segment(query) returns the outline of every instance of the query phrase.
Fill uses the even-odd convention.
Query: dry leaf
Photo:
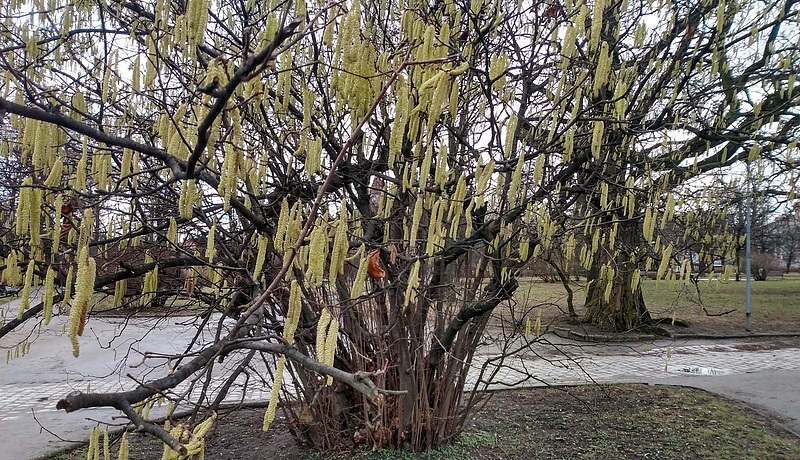
[[[369,261],[368,266],[368,272],[372,278],[377,281],[381,281],[386,276],[386,272],[382,267],[380,259],[380,249],[371,250],[368,256]]]

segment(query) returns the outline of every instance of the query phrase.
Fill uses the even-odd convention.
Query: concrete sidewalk
[[[701,341],[693,340],[659,341],[648,344],[586,344],[547,335],[542,341],[498,365],[497,351],[488,346],[480,350],[468,380],[470,384],[499,388],[515,385],[550,385],[590,383],[639,382],[686,385],[701,388],[766,408],[785,417],[787,427],[800,434],[800,355],[800,339]],[[165,375],[167,362],[163,360],[149,360],[142,366],[140,353],[147,351],[171,354],[183,352],[196,331],[191,318],[175,318],[160,321],[144,320],[124,324],[117,320],[92,318],[81,341],[81,359],[72,358],[70,342],[62,332],[66,318],[56,317],[50,325],[40,330],[28,356],[13,359],[0,370],[0,460],[17,460],[35,457],[86,437],[98,420],[120,423],[114,410],[84,410],[70,414],[55,410],[56,402],[71,391],[90,389],[97,392],[131,389],[137,384],[125,375],[150,379]],[[270,387],[251,381],[245,396],[248,401],[268,399]],[[7,346],[31,331],[21,331],[0,341],[0,346]],[[215,372],[214,386],[222,383],[229,369],[222,367]],[[229,396],[229,402],[239,401],[244,391],[240,384]],[[703,372],[718,375],[692,375]],[[211,334],[210,326],[202,334]]]

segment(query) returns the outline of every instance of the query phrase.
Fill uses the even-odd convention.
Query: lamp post
[[[747,187],[748,193],[746,201],[745,230],[746,234],[745,253],[746,288],[745,297],[745,330],[749,332],[751,329],[751,223],[752,191],[751,187]],[[750,163],[748,160],[746,164],[747,178],[747,185],[749,186],[751,178],[750,173]]]

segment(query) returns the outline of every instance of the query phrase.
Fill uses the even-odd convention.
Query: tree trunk
[[[547,260],[556,273],[564,288],[567,293],[567,297],[566,299],[569,317],[574,318],[578,316],[575,310],[573,301],[574,297],[574,293],[569,281],[569,277],[556,263],[551,260]]]
[[[632,219],[620,225],[615,246],[601,245],[595,256],[592,266],[588,274],[589,287],[585,305],[587,309],[583,320],[610,331],[621,332],[639,329],[652,323],[652,319],[646,307],[640,283],[636,282],[634,288],[634,277],[639,275],[639,268],[635,260],[625,248],[636,248],[640,243],[640,232],[637,221]],[[614,275],[611,286],[610,295],[606,296],[607,281],[600,276],[604,265],[614,268]]]
[[[740,252],[742,251],[738,250],[736,254],[736,266],[735,281],[738,282],[740,281],[741,269],[741,263]]]
[[[644,300],[641,285],[637,283],[635,288],[631,289],[634,275],[639,268],[631,261],[626,261],[618,265],[609,297],[605,299],[605,285],[597,285],[597,270],[590,271],[590,276],[595,275],[590,281],[594,281],[587,294],[586,305],[585,321],[604,329],[616,332],[621,332],[633,330],[652,324],[652,320]]]

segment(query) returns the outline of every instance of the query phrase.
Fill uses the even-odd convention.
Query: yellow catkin
[[[129,443],[128,439],[127,432],[124,432],[121,439],[120,446],[118,452],[118,460],[129,460]]]
[[[652,209],[649,207],[645,210],[645,214],[642,227],[644,237],[646,241],[652,241],[653,232],[653,228],[650,223],[653,222],[654,218]]]
[[[138,188],[138,180],[140,171],[139,164],[139,158],[140,154],[137,150],[133,154],[131,161],[131,171],[130,186],[132,190],[136,191]],[[188,218],[192,218],[191,217],[191,209],[189,213],[190,215]]]
[[[82,191],[86,189],[87,170],[88,160],[88,140],[84,137],[82,144],[82,155],[77,164],[75,170],[75,178],[72,187],[79,191]]]
[[[27,266],[24,279],[24,283],[21,295],[20,294],[21,299],[17,315],[17,319],[21,321],[24,311],[30,307],[30,298],[31,286],[33,281],[33,277],[35,266],[35,260],[30,260]]]
[[[614,283],[614,269],[611,267],[607,267],[607,275],[606,284],[604,292],[604,302],[609,302]]]
[[[274,245],[276,252],[282,253],[284,249],[284,241],[290,214],[288,201],[285,197],[281,203],[281,204],[278,222],[276,230]]]
[[[29,218],[29,224],[30,244],[32,248],[38,248],[42,245],[40,236],[41,224],[42,198],[42,189],[32,189],[30,192],[29,205],[30,203]]]
[[[44,185],[48,187],[54,187],[58,185],[61,180],[63,171],[63,161],[59,156],[55,161],[47,177],[44,182]]]
[[[192,434],[196,437],[200,438],[205,436],[210,430],[213,426],[217,418],[217,413],[213,412],[211,416],[206,419],[195,427]]]
[[[284,339],[290,344],[294,342],[294,334],[298,326],[302,309],[302,294],[297,280],[293,279],[290,285],[289,307],[285,321],[283,335]]]
[[[603,22],[603,16],[606,5],[604,0],[595,0],[594,7],[592,13],[591,29],[589,39],[590,50],[595,50],[600,40]]]
[[[593,121],[593,132],[591,144],[591,150],[592,154],[595,159],[599,159],[601,154],[601,149],[603,142],[604,124],[603,120]]]
[[[263,267],[265,262],[267,249],[269,241],[268,236],[259,234],[258,236],[257,249],[257,254],[254,268],[253,273],[253,277],[256,281],[260,278]]]
[[[409,91],[408,85],[404,79],[399,78],[397,84],[397,90],[396,114],[389,140],[389,165],[393,166],[397,157],[401,152],[410,110]]]
[[[432,136],[434,128],[450,95],[451,85],[452,81],[447,72],[441,71],[438,76],[436,86],[431,97],[429,116],[430,118],[428,126],[428,137]]]
[[[223,199],[223,204],[224,210],[228,211],[230,204],[230,200],[236,190],[238,172],[237,155],[230,144],[226,144],[224,157],[218,189],[218,193]]]
[[[324,347],[325,358],[323,362],[333,368],[338,339],[339,323],[337,319],[332,317],[328,328],[328,332],[326,335]],[[328,386],[332,385],[333,378],[329,375],[325,381]]]
[[[325,344],[328,333],[328,328],[331,321],[331,316],[327,308],[324,308],[321,313],[318,321],[316,339],[316,352],[318,361],[324,362],[325,356]]]
[[[144,306],[150,303],[156,296],[158,288],[158,275],[159,269],[157,264],[151,271],[146,274],[144,279],[142,296],[140,302]],[[150,261],[148,256],[146,263]]]
[[[456,78],[451,85],[451,92],[449,96],[449,115],[451,120],[453,120],[457,117],[459,98],[461,93],[461,89],[459,85],[459,79]]]
[[[657,275],[657,281],[662,279],[666,272],[669,265],[672,250],[674,245],[670,244],[662,251],[662,258],[658,268]]]
[[[509,158],[512,152],[511,152],[514,141],[516,134],[518,122],[518,117],[512,114],[508,121],[508,124],[506,128],[506,134],[504,146],[504,158]]]
[[[422,196],[418,196],[416,200],[414,211],[412,219],[412,225],[409,234],[409,241],[408,245],[409,249],[413,249],[416,245],[417,235],[423,213],[423,204],[424,200]]]
[[[417,297],[417,288],[419,284],[419,278],[420,262],[418,259],[412,266],[408,279],[407,285],[405,293],[405,306],[409,306],[415,302]]]
[[[530,341],[530,335],[532,326],[532,322],[529,316],[526,321],[525,331],[524,336],[526,341]]]
[[[274,420],[279,398],[280,389],[282,382],[285,363],[285,358],[281,357],[278,361],[274,375],[273,385],[270,394],[270,399],[264,418],[262,429],[266,432]]]
[[[517,193],[519,190],[522,178],[523,167],[525,162],[525,155],[521,154],[518,159],[516,163],[515,168],[512,174],[512,178],[508,194],[508,199],[511,206],[515,205],[517,201]],[[540,158],[544,156],[541,154]]]
[[[347,252],[349,248],[349,243],[347,235],[347,227],[348,223],[347,216],[347,211],[343,201],[340,211],[340,217],[337,223],[334,239],[333,247],[331,253],[331,259],[329,271],[329,277],[332,279],[344,272],[344,264]]]
[[[172,428],[169,433],[172,437],[176,439],[183,440],[187,435],[187,431],[185,425],[179,424]],[[161,460],[178,460],[181,458],[178,452],[175,451],[167,445],[165,443]]]
[[[480,200],[478,204],[479,206],[483,204],[483,199],[494,171],[495,164],[493,159],[482,168],[481,167],[480,173],[476,173],[477,190],[477,194]]]
[[[440,230],[441,225],[440,216],[440,209],[442,208],[443,200],[435,200],[431,212],[431,219],[428,225],[426,240],[425,254],[432,257],[436,248],[437,238],[437,234]]]
[[[639,23],[635,31],[634,40],[634,47],[638,48],[642,46],[647,36],[647,27],[644,22]]]
[[[98,427],[95,427],[90,431],[89,442],[87,449],[87,460],[92,460],[96,457],[94,452],[99,452],[99,431]]]
[[[502,90],[505,85],[506,80],[505,73],[507,72],[509,64],[508,57],[503,53],[492,56],[490,61],[489,76],[490,80],[493,81],[492,88],[496,91]]]
[[[120,179],[123,184],[130,182],[130,179],[126,177],[129,176],[131,172],[131,167],[132,157],[133,153],[131,149],[123,148],[123,154],[122,159],[120,165]]]
[[[181,187],[179,196],[178,207],[181,217],[185,219],[191,219],[192,215],[191,207],[187,208],[187,204],[189,196],[189,181],[185,181]]]
[[[141,55],[137,55],[133,63],[132,76],[132,84],[133,92],[138,94],[141,90]]]
[[[660,225],[660,229],[664,229],[668,221],[672,219],[674,212],[676,204],[674,195],[670,194],[667,199],[667,204],[664,212],[661,219]]]
[[[639,284],[641,274],[639,270],[635,270],[632,277],[631,282],[631,292],[636,292],[636,290]]]
[[[79,271],[76,280],[76,288],[75,297],[73,301],[73,307],[80,311],[80,321],[77,334],[82,336],[90,307],[91,296],[93,292],[96,273],[96,264],[94,258],[85,256],[84,269],[83,273]]]
[[[520,260],[524,261],[528,259],[530,244],[530,240],[526,237],[521,237],[519,244],[519,256]]]
[[[62,301],[61,308],[62,312],[66,310],[72,295],[72,288],[74,276],[74,265],[70,265],[68,269],[64,287],[64,297]]]
[[[38,120],[26,119],[23,126],[23,132],[21,154],[21,162],[26,163],[30,154],[34,151],[37,137],[36,136],[40,122]]]
[[[369,263],[367,253],[366,255],[364,246],[363,244],[358,252],[362,254],[358,270],[353,282],[351,290],[351,299],[355,299],[359,297],[364,290],[366,285],[367,268]]]
[[[27,176],[21,183],[19,195],[16,212],[16,221],[15,230],[17,235],[21,236],[29,234],[30,218],[31,212],[32,180],[32,176]]]
[[[539,155],[535,163],[533,178],[535,183],[541,182],[544,173],[544,169],[545,155]]]
[[[55,271],[50,267],[48,267],[45,278],[43,314],[44,325],[48,325],[52,317],[54,298],[55,293],[54,289]]]
[[[94,153],[92,161],[92,176],[96,185],[100,189],[107,190],[109,183],[109,175],[111,160],[111,156],[107,154],[100,154]]]
[[[206,248],[205,252],[205,256],[208,260],[209,263],[213,263],[213,261],[216,255],[215,244],[215,235],[217,223],[215,220],[209,230]]]
[[[81,247],[78,257],[78,266],[75,285],[75,294],[70,312],[68,331],[68,335],[72,343],[74,357],[78,357],[79,353],[79,346],[77,337],[82,335],[87,319],[92,293],[93,293],[96,268],[94,259],[88,256],[88,247]]]
[[[78,250],[79,250],[88,246],[89,237],[92,233],[93,225],[93,212],[91,208],[88,208],[84,210],[83,218],[81,222],[80,231],[77,246]]]
[[[301,202],[297,201],[290,210],[285,232],[283,246],[284,250],[293,247],[299,237],[303,225],[302,218],[302,213]]]
[[[127,280],[120,280],[115,283],[114,300],[114,304],[113,302],[114,307],[118,307],[122,305],[126,293],[127,287]]]
[[[177,223],[174,217],[170,217],[169,227],[168,228],[167,239],[173,244],[177,245],[178,241]]]
[[[598,62],[594,73],[595,73],[593,81],[592,91],[593,95],[597,96],[601,90],[608,82],[611,71],[611,64],[612,58],[610,55],[609,46],[607,42],[603,40],[598,56]]]
[[[717,34],[721,34],[724,28],[725,22],[725,17],[726,1],[719,1],[717,5],[717,15],[716,17],[717,21],[716,26]]]
[[[304,166],[309,176],[313,175],[319,171],[321,166],[322,144],[322,139],[319,137],[313,137],[310,141],[306,150],[306,158]]]
[[[324,280],[324,270],[327,257],[329,240],[327,234],[326,224],[321,218],[312,232],[310,239],[309,257],[307,273],[307,277],[310,283],[315,286],[320,286]]]
[[[110,460],[110,446],[109,433],[107,428],[106,428],[103,433],[103,456],[104,460]]]

